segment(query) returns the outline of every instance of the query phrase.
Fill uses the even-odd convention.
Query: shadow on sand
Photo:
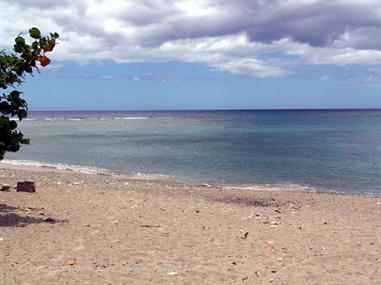
[[[47,223],[49,224],[64,223],[68,221],[64,220],[59,220],[52,218],[44,218],[36,217],[25,215],[21,215],[18,213],[23,211],[23,209],[17,207],[9,206],[5,204],[0,204],[0,227],[24,227],[30,224],[36,224]]]
[[[214,195],[209,195],[208,198],[209,199],[213,201],[223,203],[240,205],[250,207],[272,207],[274,208],[284,206],[288,204],[293,203],[292,201],[279,201],[273,198],[269,197],[256,197],[253,195],[243,195],[238,193],[236,194]]]

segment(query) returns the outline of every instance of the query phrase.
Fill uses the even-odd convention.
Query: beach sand
[[[13,170],[0,169],[0,182],[15,186],[17,181],[30,179],[36,182],[37,193],[0,192],[0,284],[93,284],[249,284],[381,284],[381,198],[283,191],[255,191],[209,187],[198,187],[177,183],[153,181],[121,180],[75,173],[62,173]]]

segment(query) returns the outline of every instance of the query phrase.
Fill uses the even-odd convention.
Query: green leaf
[[[35,70],[39,71],[36,62],[39,58],[39,56],[43,56],[46,51],[50,51],[54,48],[55,40],[60,36],[56,33],[52,33],[47,37],[42,37],[39,29],[34,27],[29,30],[29,34],[31,38],[35,39],[29,46],[24,37],[20,34],[15,37],[13,49],[14,54],[8,54],[2,50],[0,52],[0,89],[7,89],[9,86],[13,87],[12,91],[8,94],[0,94],[0,160],[4,159],[4,154],[8,152],[14,152],[19,150],[21,145],[29,143],[29,139],[25,138],[23,134],[17,130],[17,122],[10,118],[16,117],[20,120],[27,117],[28,108],[27,103],[21,96],[22,92],[15,90],[15,83],[21,84],[25,78],[25,73],[33,74]],[[44,61],[39,60],[44,67],[51,61],[45,57]]]
[[[25,45],[25,40],[22,36],[18,36],[15,40],[16,44],[19,45]]]
[[[38,49],[39,46],[38,41],[34,41],[32,44],[32,48],[34,49]]]
[[[14,121],[9,121],[9,127],[12,131],[13,130],[17,128],[17,123]]]
[[[23,144],[30,144],[30,139],[28,139],[24,138],[20,140],[20,143]]]
[[[41,38],[41,33],[39,29],[35,27],[34,27],[30,29],[29,32],[29,33],[32,38],[37,39]]]

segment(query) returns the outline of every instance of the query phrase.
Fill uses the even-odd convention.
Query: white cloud
[[[331,77],[327,75],[324,75],[320,77],[320,80],[327,81],[328,81],[332,79]]]
[[[260,1],[196,0],[174,1],[170,0],[140,1],[105,0],[73,1],[68,0],[56,1],[0,1],[1,32],[0,37],[0,45],[9,48],[12,40],[21,31],[25,31],[32,26],[40,27],[44,31],[55,31],[61,34],[61,42],[51,57],[61,60],[72,60],[82,63],[90,61],[112,60],[119,63],[138,62],[164,62],[171,61],[204,63],[214,69],[237,73],[249,74],[260,77],[275,77],[290,74],[297,65],[362,65],[375,66],[381,64],[381,43],[379,35],[381,31],[381,2],[376,0],[358,1],[304,1],[286,0]]]

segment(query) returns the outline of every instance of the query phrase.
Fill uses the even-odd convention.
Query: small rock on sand
[[[33,181],[24,181],[20,182],[17,182],[17,192],[23,192],[32,193],[36,192],[35,185]]]
[[[0,191],[9,191],[11,187],[10,185],[6,184],[2,184],[0,188]]]

